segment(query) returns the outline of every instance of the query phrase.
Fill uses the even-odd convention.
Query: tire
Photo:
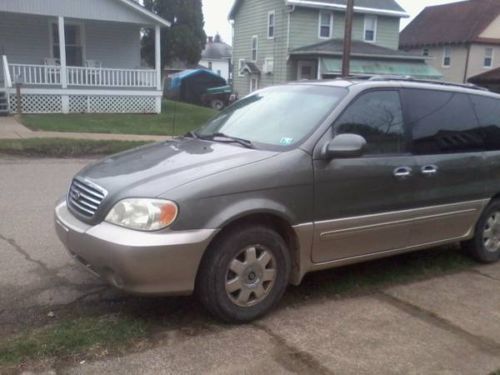
[[[287,287],[291,268],[291,263],[288,248],[282,237],[275,231],[266,227],[258,225],[244,225],[234,227],[215,242],[209,249],[202,263],[197,280],[196,292],[200,300],[210,313],[220,320],[229,323],[246,323],[261,317],[273,309],[282,297]]]
[[[471,256],[479,262],[489,264],[494,263],[500,260],[500,200],[495,200],[485,210],[481,216],[476,226],[475,235],[473,239],[464,243],[464,247]]]
[[[210,103],[211,108],[216,110],[221,111],[223,108],[224,110],[225,105],[224,101],[220,99],[213,99]]]

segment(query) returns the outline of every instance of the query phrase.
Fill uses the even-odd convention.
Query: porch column
[[[162,83],[161,50],[161,27],[158,25],[156,25],[155,30],[155,62],[156,78],[156,82],[157,90],[162,93],[156,97],[156,113],[160,114],[162,109],[162,100],[163,90]]]
[[[63,89],[67,89],[67,72],[66,51],[65,26],[64,17],[60,16],[58,18],[58,34],[59,38],[60,60],[61,68],[60,72],[61,76],[61,85]],[[69,95],[61,95],[62,105],[62,113],[69,113]]]
[[[65,30],[64,21],[64,17],[60,16],[58,19],[58,25],[59,45],[60,53],[61,75],[61,82],[62,88],[67,88],[67,73],[66,50]]]
[[[161,67],[161,27],[158,25],[156,25],[155,30],[155,66],[157,78],[157,88],[158,90],[162,90]]]

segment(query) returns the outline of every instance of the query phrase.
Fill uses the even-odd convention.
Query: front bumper
[[[117,288],[133,294],[148,295],[188,295],[193,292],[198,269],[205,250],[217,231],[212,229],[176,232],[149,233],[134,231],[104,222],[95,226],[88,225],[80,221],[72,215],[68,209],[66,202],[60,202],[55,209],[55,225],[58,236],[74,259],[88,270],[104,279]]]

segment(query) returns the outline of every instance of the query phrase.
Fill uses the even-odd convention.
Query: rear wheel
[[[232,323],[242,323],[254,320],[264,315],[273,308],[283,295],[287,286],[291,267],[287,246],[281,236],[273,230],[265,227],[254,225],[250,226],[246,225],[235,228],[213,244],[202,263],[197,282],[197,293],[201,301],[210,312],[221,320]]]
[[[210,103],[211,108],[216,110],[221,111],[223,108],[224,110],[225,105],[224,101],[220,99],[212,99]]]
[[[483,263],[494,263],[500,260],[500,201],[498,200],[491,203],[485,210],[477,224],[475,231],[475,237],[464,244],[467,251],[477,260]]]

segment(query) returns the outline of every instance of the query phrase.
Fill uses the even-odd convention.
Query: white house
[[[88,112],[101,113],[105,112],[126,113],[161,113],[161,96],[162,98],[160,28],[170,26],[169,22],[150,12],[132,0],[0,0],[0,94],[7,97],[10,112],[16,112],[16,83],[21,83],[22,107],[24,113],[81,113]],[[141,53],[140,34],[143,27],[156,29],[156,63],[154,69],[141,67]]]
[[[209,37],[201,58],[200,65],[212,71],[228,81],[230,80],[232,68],[231,66],[232,56],[232,47],[223,41],[218,33],[215,37]]]

